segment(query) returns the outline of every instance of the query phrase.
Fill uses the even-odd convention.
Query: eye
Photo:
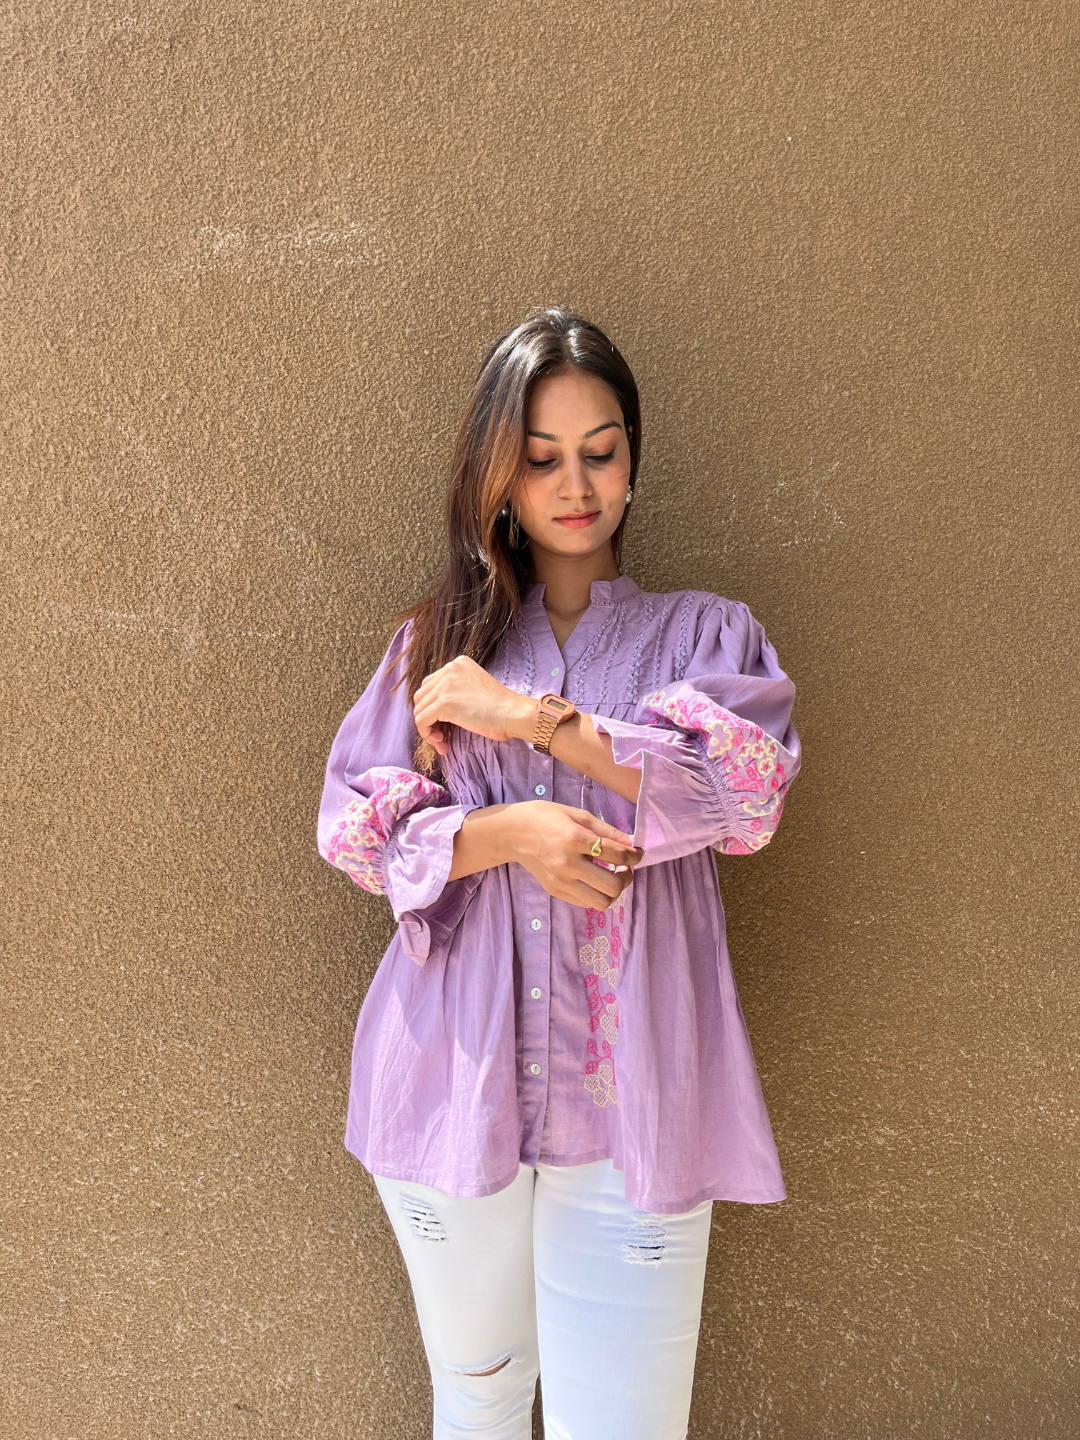
[[[535,460],[529,456],[528,463],[531,468],[538,469],[546,469],[556,464],[555,458],[551,457],[541,460]]]
[[[613,447],[613,449],[601,455],[588,455],[585,457],[590,463],[597,464],[602,464],[610,461],[613,457],[615,452]]]

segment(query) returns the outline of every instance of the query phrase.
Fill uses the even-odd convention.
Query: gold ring
[[[600,857],[602,854],[602,841],[600,837],[598,837],[591,848],[589,853],[595,857]]]

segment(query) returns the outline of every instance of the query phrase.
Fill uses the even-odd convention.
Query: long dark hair
[[[540,378],[572,366],[599,377],[616,394],[628,434],[631,459],[629,483],[633,488],[638,468],[641,435],[638,390],[631,370],[612,342],[598,327],[576,315],[552,307],[534,313],[496,342],[483,362],[469,397],[452,455],[447,499],[448,565],[439,589],[402,618],[414,621],[405,677],[410,700],[425,677],[462,653],[483,664],[492,656],[509,624],[518,614],[532,575],[528,541],[510,513],[512,491],[524,471],[527,450],[526,419],[531,390]],[[421,745],[416,762],[429,772],[434,766],[434,752]],[[613,555],[618,564],[626,514],[612,536]]]

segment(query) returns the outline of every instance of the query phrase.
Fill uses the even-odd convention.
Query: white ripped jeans
[[[625,1202],[622,1175],[605,1160],[573,1167],[523,1166],[511,1186],[486,1198],[458,1198],[424,1185],[378,1177],[375,1181],[401,1248],[411,1281],[434,1388],[434,1440],[529,1440],[536,1379],[541,1370],[546,1440],[684,1440],[687,1429],[711,1217],[711,1201],[676,1216],[648,1215]]]

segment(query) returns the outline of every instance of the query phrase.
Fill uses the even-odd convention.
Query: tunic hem
[[[708,1186],[689,1199],[674,1198],[652,1199],[645,1195],[632,1194],[625,1183],[625,1172],[615,1163],[614,1169],[624,1176],[624,1193],[628,1203],[649,1214],[685,1214],[707,1201],[762,1205],[781,1203],[788,1198],[784,1187],[758,1191],[739,1187],[732,1188],[720,1184]],[[516,1179],[523,1162],[519,1161],[511,1173],[501,1179],[473,1184],[455,1183],[452,1187],[439,1181],[444,1178],[440,1172],[392,1165],[384,1165],[365,1156],[346,1143],[345,1147],[372,1176],[426,1186],[457,1198],[481,1198],[503,1191]],[[592,1163],[605,1159],[614,1159],[611,1155],[597,1154],[588,1158],[569,1161],[539,1160],[538,1164],[549,1164],[556,1168],[570,1168],[574,1165]]]

